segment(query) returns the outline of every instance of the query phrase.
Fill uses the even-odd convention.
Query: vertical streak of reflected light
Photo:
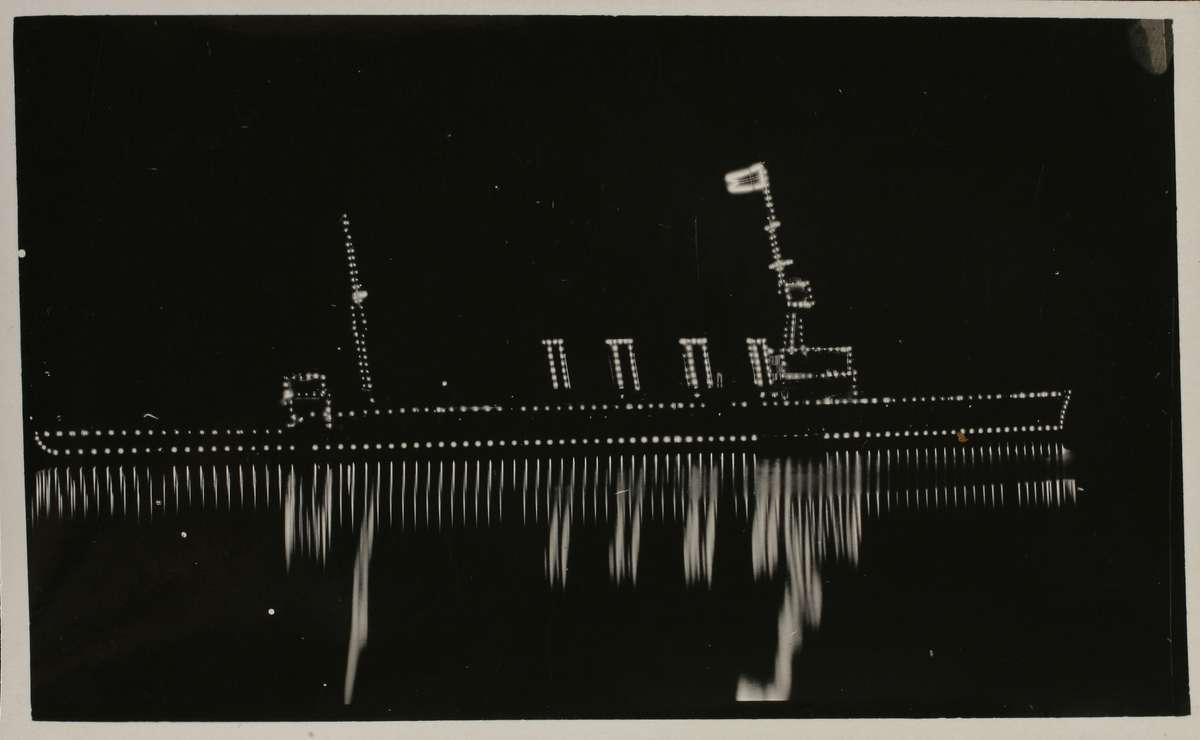
[[[360,656],[367,643],[369,622],[369,571],[375,536],[376,520],[376,499],[372,497],[365,502],[363,520],[360,525],[359,540],[352,580],[350,635],[348,642],[347,661],[344,683],[343,700],[345,705],[349,705],[352,701]]]
[[[442,501],[443,479],[444,473],[443,462],[439,461],[437,485],[436,494],[438,510],[437,511],[437,522],[439,531],[441,530],[442,520]]]
[[[427,462],[425,472],[426,472],[425,481],[424,497],[425,505],[425,524],[428,529],[431,517],[430,512],[430,500],[431,478],[432,473],[431,462]]]
[[[491,521],[491,494],[493,475],[493,461],[489,459],[488,463],[487,474],[484,493],[485,493],[486,503],[485,510],[486,522],[490,529]]]

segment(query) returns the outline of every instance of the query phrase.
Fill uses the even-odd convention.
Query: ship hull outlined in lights
[[[545,353],[549,378],[546,393],[528,399],[453,405],[387,404],[374,381],[367,345],[365,302],[367,295],[347,213],[340,217],[351,292],[348,307],[358,385],[357,401],[334,405],[323,372],[309,371],[283,376],[284,424],[254,427],[172,427],[160,422],[150,427],[43,427],[31,418],[33,449],[56,461],[108,459],[149,460],[336,458],[365,453],[442,455],[470,451],[602,450],[609,455],[635,446],[666,450],[762,448],[862,448],[953,443],[970,447],[982,442],[1056,440],[1064,431],[1072,391],[1062,389],[907,395],[868,395],[860,385],[853,347],[808,345],[805,331],[808,312],[817,304],[811,281],[788,273],[797,261],[784,255],[779,234],[781,227],[765,164],[757,163],[724,176],[730,194],[761,194],[765,208],[765,232],[772,261],[767,265],[784,315],[777,347],[764,337],[746,337],[748,369],[744,383],[726,385],[704,337],[682,337],[681,387],[661,390],[642,388],[634,339],[607,339],[614,390],[607,398],[587,397],[572,388],[565,341],[561,338],[544,339],[530,351]]]

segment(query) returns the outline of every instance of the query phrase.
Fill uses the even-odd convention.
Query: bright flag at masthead
[[[767,172],[763,163],[759,162],[746,168],[732,171],[725,175],[726,186],[729,193],[735,194],[750,193],[765,190],[768,183]]]

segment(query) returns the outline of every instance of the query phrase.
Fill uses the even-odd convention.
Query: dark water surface
[[[1086,468],[1059,444],[1025,444],[847,451],[784,458],[721,452],[527,458],[376,459],[339,463],[50,468],[35,474],[30,501],[34,716],[79,719],[215,719],[941,715],[1145,713],[1168,711],[1180,678],[1173,674],[1164,578],[1169,569],[1137,518],[1076,476]]]

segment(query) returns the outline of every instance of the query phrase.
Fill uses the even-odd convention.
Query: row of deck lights
[[[969,428],[934,430],[928,429],[875,432],[867,431],[837,432],[823,432],[823,439],[829,439],[890,438],[939,437],[944,436],[955,437],[959,434],[969,434],[973,435],[1011,433],[1053,432],[1061,431],[1061,425],[1024,425],[1016,426]],[[812,433],[786,435],[781,436],[797,438],[814,436]]]
[[[1042,391],[1034,392],[1000,393],[988,394],[866,398],[842,398],[760,401],[759,406],[865,405],[924,402],[961,402],[965,401],[1044,398],[1063,398],[1059,416],[1061,426],[1070,400],[1071,391]],[[272,435],[284,435],[285,429],[240,429],[228,428],[224,430],[186,429],[161,430],[147,429],[71,430],[43,431],[34,437],[67,437],[186,436]],[[522,412],[637,410],[677,410],[707,408],[705,401],[694,402],[599,404],[568,404],[521,406],[518,410]],[[483,405],[479,406],[398,408],[398,413],[455,413],[500,412],[506,409],[499,405]],[[361,416],[392,414],[394,409],[372,409],[361,412]],[[749,407],[748,401],[731,401],[730,407]],[[336,412],[339,418],[344,416],[355,417],[357,412]]]
[[[667,409],[676,410],[706,408],[706,402],[638,403],[610,404],[606,403],[594,404],[569,404],[521,406],[514,410],[522,412],[578,411],[641,410]],[[501,406],[460,406],[456,407],[416,407],[392,409],[373,409],[357,411],[337,412],[337,418],[362,416],[363,417],[410,413],[414,414],[427,413],[461,413],[498,412],[506,410]]]
[[[138,429],[131,430],[123,429],[116,430],[110,429],[106,431],[98,430],[93,431],[85,429],[64,431],[60,430],[52,432],[48,430],[41,431],[44,437],[83,437],[94,436],[98,437],[131,436],[175,436],[208,435],[217,436],[271,434],[281,435],[285,433],[285,429],[257,429],[253,428],[247,431],[243,429],[208,430],[202,429],[195,430],[189,429],[158,430],[150,429],[146,430]]]
[[[1033,425],[948,429],[928,429],[885,431],[813,432],[786,434],[781,436],[795,438],[823,436],[824,440],[927,437],[1005,433],[1062,431],[1061,421],[1059,425]],[[599,444],[682,444],[724,442],[753,442],[759,439],[757,434],[745,435],[690,435],[642,436],[594,438],[512,440],[507,446],[555,446]],[[399,449],[420,449],[423,443],[425,449],[463,448],[506,447],[506,440],[465,440],[460,443],[453,441],[399,443]],[[258,445],[210,446],[198,445],[195,449],[196,453],[260,451]],[[324,444],[324,450],[371,450],[372,444]],[[35,434],[35,441],[44,452],[57,456],[61,451],[45,446],[40,435]],[[262,452],[283,451],[286,446],[265,444],[260,447]],[[192,446],[173,446],[168,449],[172,453],[192,453]],[[167,451],[164,447],[145,447],[142,452],[147,453]],[[372,449],[381,450],[385,449],[384,443],[375,443]],[[90,448],[90,455],[101,454],[101,448]],[[396,443],[388,443],[385,448],[392,451],[397,447]],[[113,454],[113,448],[103,448],[103,454]],[[116,454],[125,454],[125,448],[116,448]],[[288,444],[286,450],[295,452],[295,445]],[[140,448],[132,447],[129,454],[137,454]],[[81,455],[87,454],[88,450],[81,448],[76,452]],[[322,446],[314,443],[311,450],[318,451]],[[66,456],[73,452],[69,448],[62,451]]]
[[[78,455],[121,454],[148,454],[169,452],[173,454],[180,453],[190,453],[194,450],[191,446],[151,447],[140,448],[136,447],[124,448],[78,448],[74,451],[70,448],[65,448],[61,450],[48,448],[36,434],[35,437],[41,450],[57,457],[60,453],[69,457],[73,452]],[[272,452],[295,451],[295,445],[290,444],[286,446],[279,444],[275,445],[265,444],[263,445],[226,445],[196,446],[195,451],[199,453],[212,452]]]
[[[362,444],[313,444],[311,450],[340,451],[415,449],[442,449],[508,447],[648,444],[677,444],[755,442],[759,440],[759,434],[744,435],[666,435],[595,438],[500,440],[486,440],[440,441]],[[1003,433],[1061,431],[1061,425],[1026,425],[1018,426],[932,430],[928,429],[875,432],[867,431],[837,432],[806,432],[780,435],[786,438],[810,438],[822,435],[825,440],[933,437],[954,437],[960,433],[973,435]],[[259,446],[199,446],[194,449],[196,453],[260,451]],[[190,454],[193,450],[191,446],[171,446],[169,452]],[[261,445],[261,452],[284,451],[285,445]],[[90,455],[113,454],[113,448],[90,448]],[[60,451],[46,447],[38,437],[38,445],[47,453],[57,456]],[[140,449],[142,453],[165,452],[166,448],[148,448]],[[80,455],[88,454],[89,450],[81,448],[76,451]],[[131,454],[138,454],[139,448],[134,447],[127,450]],[[125,448],[116,448],[116,454],[125,454]],[[70,448],[61,451],[65,455],[73,454]],[[295,451],[295,446],[289,444],[286,451]]]
[[[760,438],[757,434],[744,435],[667,435],[594,438],[537,438],[533,439],[440,441],[361,444],[312,444],[311,451],[358,451],[408,449],[456,449],[506,447],[605,445],[646,444],[684,444],[722,442],[755,442]]]
[[[888,405],[896,403],[953,402],[970,401],[1060,397],[1064,394],[1059,391],[1022,393],[900,397],[838,398],[788,400],[760,400],[756,405],[763,407],[805,407],[825,405]],[[708,408],[704,401],[689,402],[627,403],[592,403],[521,406],[514,409],[521,412],[601,411],[678,410]],[[411,413],[463,413],[500,412],[505,410],[504,406],[494,405],[478,406],[424,407],[402,407],[395,409],[369,409],[357,411],[337,412],[336,417],[363,417]],[[749,408],[750,401],[730,401],[729,408]]]

